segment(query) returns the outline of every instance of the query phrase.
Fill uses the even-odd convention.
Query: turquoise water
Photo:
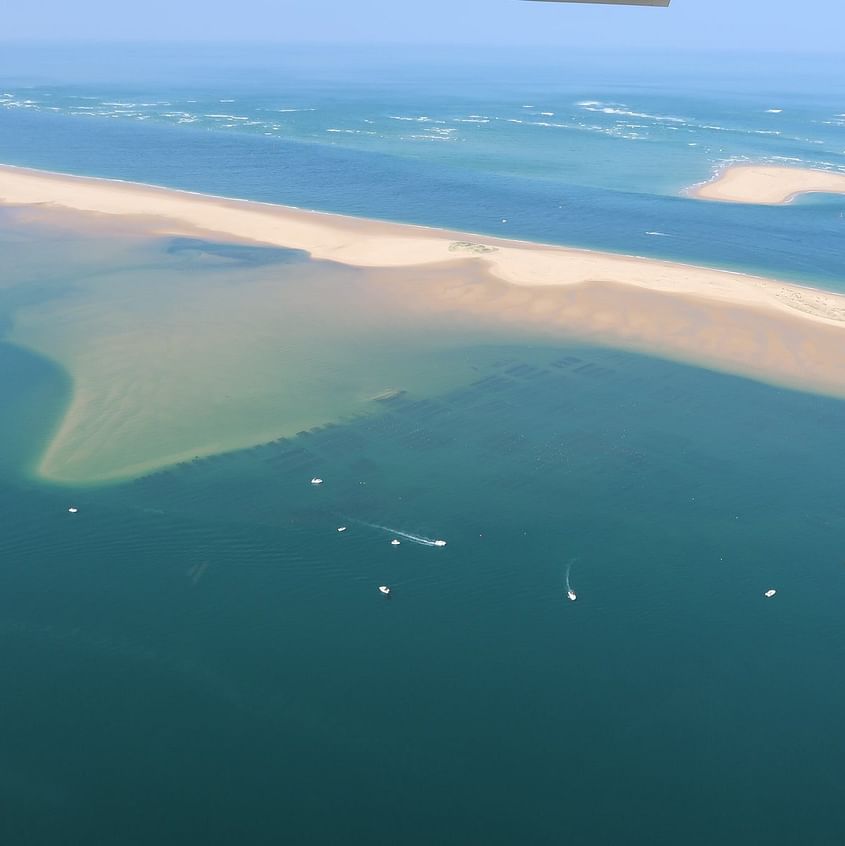
[[[9,341],[67,297],[71,316],[87,286],[141,280],[163,322],[180,318],[162,287],[177,264],[182,285],[248,292],[269,272],[293,285],[299,273],[329,292],[328,272],[294,253],[173,240],[151,246],[44,231],[15,213],[0,219],[0,551],[0,657],[7,676],[0,695],[0,837],[12,844],[402,843],[513,844],[839,844],[845,820],[840,801],[845,686],[842,682],[845,512],[844,403],[613,350],[470,332],[441,351],[424,319],[402,324],[403,352],[393,363],[411,384],[425,384],[432,363],[458,373],[457,384],[411,391],[255,446],[187,462],[111,487],[58,487],[36,481],[31,473],[69,404],[74,381],[63,366]],[[723,208],[665,194],[682,169],[629,191],[505,172],[500,162],[519,151],[503,142],[501,158],[473,172],[445,159],[182,125],[12,107],[0,109],[0,160],[489,231],[505,216],[521,234],[623,250],[646,241],[671,254],[838,284],[841,279],[840,200],[810,198],[789,209]],[[576,96],[690,116],[719,86],[677,74],[685,103],[641,80],[661,102],[645,102],[632,81]],[[96,69],[74,65],[60,93],[55,80],[3,69],[5,87],[72,99],[92,85],[100,98],[136,85]],[[836,89],[807,93],[799,65],[789,85],[758,99],[766,108],[800,99],[815,115],[835,114]],[[345,341],[362,363],[384,359],[362,308],[347,308]],[[322,74],[306,64],[291,89],[352,109],[330,68]],[[448,109],[442,79],[458,76],[437,63],[431,73],[424,115]],[[386,293],[352,279],[350,299],[394,309]],[[628,171],[639,139],[616,138],[614,165]],[[165,100],[174,83],[147,56],[148,81]],[[443,549],[402,541],[375,525],[449,542]],[[645,239],[641,231],[672,225],[685,237]],[[317,377],[303,395],[319,408],[327,383]],[[739,101],[720,87],[718,109],[736,114]],[[572,559],[576,603],[566,600],[564,575]],[[242,69],[231,84],[269,85]],[[559,217],[543,203],[573,197]],[[485,88],[464,67],[465,90]]]

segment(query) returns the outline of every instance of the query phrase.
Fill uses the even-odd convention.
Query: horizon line
[[[582,43],[550,42],[460,41],[405,41],[275,40],[250,38],[236,39],[210,38],[170,38],[157,40],[141,38],[99,38],[79,37],[32,38],[20,36],[0,36],[0,45],[61,48],[122,46],[167,47],[177,46],[216,47],[294,47],[309,48],[320,47],[364,49],[383,48],[401,49],[414,48],[458,48],[479,50],[503,48],[542,50],[553,50],[563,47],[577,52],[590,53],[605,51],[638,53],[658,49],[671,53],[741,53],[751,55],[762,53],[800,54],[823,56],[837,56],[845,62],[842,52],[836,47],[815,48],[803,45],[742,46],[738,45],[687,46],[682,44],[670,45],[640,42],[634,45],[601,44],[587,47]]]

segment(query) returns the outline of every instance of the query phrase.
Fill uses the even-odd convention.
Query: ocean
[[[841,58],[726,57],[568,54],[506,55],[451,51],[358,51],[341,49],[263,48],[106,49],[92,48],[7,48],[0,58],[0,162],[78,174],[115,178],[335,212],[731,268],[842,290],[845,200],[807,198],[789,208],[713,205],[679,196],[725,163],[748,160],[845,170],[845,96]]]
[[[451,317],[438,326],[404,287],[295,253],[81,227],[45,210],[0,211],[0,652],[7,679],[0,696],[0,836],[9,844],[402,844],[839,843],[845,822],[841,801],[845,572],[845,403],[632,353]],[[842,291],[844,201],[811,197],[781,209],[701,203],[678,194],[726,160],[791,158],[845,170],[843,88],[824,63],[800,62],[720,61],[696,76],[691,59],[666,80],[656,58],[596,57],[585,66],[571,57],[348,56],[322,49],[282,55],[183,48],[178,58],[141,47],[114,72],[114,51],[95,47],[75,58],[12,47],[0,57],[0,162],[137,181],[326,210],[751,270]],[[74,370],[93,361],[114,390],[73,458],[76,476],[156,451],[173,462],[105,484],[47,482],[37,472],[75,394]],[[168,351],[162,371],[117,369],[140,337]],[[277,332],[253,308],[273,285]],[[208,419],[186,432],[184,408],[209,401]],[[220,450],[185,454],[213,432]],[[108,423],[119,412],[126,428],[121,447]]]

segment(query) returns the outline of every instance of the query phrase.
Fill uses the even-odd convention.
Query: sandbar
[[[763,165],[733,165],[723,169],[710,180],[691,189],[689,195],[697,198],[727,202],[766,205],[785,205],[802,194],[819,193],[845,194],[845,173],[806,168]]]
[[[388,391],[438,392],[467,377],[444,359],[438,364],[437,351],[475,340],[483,346],[519,336],[559,343],[579,339],[657,355],[799,389],[845,397],[845,295],[746,274],[657,260],[384,222],[115,181],[0,166],[0,201],[34,213],[39,208],[83,221],[84,227],[197,237],[300,249],[353,275],[320,289],[321,270],[314,268],[312,289],[276,285],[271,271],[240,287],[212,274],[172,287],[166,278],[136,276],[144,284],[124,289],[106,279],[90,284],[84,298],[20,313],[11,339],[65,364],[75,381],[71,404],[37,471],[43,478],[71,483],[116,481],[196,456],[244,447],[361,411]],[[362,333],[393,353],[374,369],[372,350],[362,350]],[[321,401],[313,400],[314,378],[327,381]],[[311,372],[300,364],[315,361]]]
[[[316,258],[359,267],[394,268],[429,265],[460,259],[483,264],[491,275],[516,286],[570,286],[595,281],[631,286],[657,292],[691,295],[735,305],[759,307],[845,328],[845,296],[746,274],[653,259],[475,235],[406,224],[378,221],[243,200],[230,199],[120,181],[59,174],[0,165],[0,203],[22,205],[47,204],[83,212],[123,216],[144,216],[161,220],[156,230],[163,234],[213,233],[220,237],[304,250]]]

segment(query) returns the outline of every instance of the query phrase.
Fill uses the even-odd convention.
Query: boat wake
[[[446,541],[439,539],[434,539],[406,532],[379,524],[370,523],[356,520],[359,524],[385,532],[408,540],[419,545],[437,547],[442,547],[446,545]]]
[[[574,601],[578,598],[571,586],[570,575],[573,564],[577,561],[577,558],[572,558],[569,562],[566,569],[565,578],[566,589],[569,600]]]

